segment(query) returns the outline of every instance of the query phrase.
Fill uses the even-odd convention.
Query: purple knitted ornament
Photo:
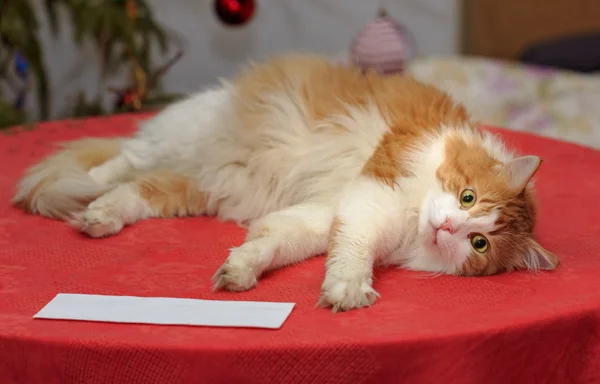
[[[364,70],[370,69],[374,69],[384,74],[390,74],[399,73],[403,71],[408,61],[413,58],[415,50],[414,44],[408,31],[400,24],[390,17],[384,9],[381,9],[377,17],[363,28],[354,39],[351,48],[351,54],[350,56],[352,64],[360,67]]]

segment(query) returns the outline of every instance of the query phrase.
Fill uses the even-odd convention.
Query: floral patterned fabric
[[[519,63],[471,57],[446,57],[442,58],[417,58],[406,70],[419,79],[444,89],[466,105],[473,117],[485,124],[504,127],[509,129],[533,133],[600,149],[600,74],[582,74],[525,65]]]

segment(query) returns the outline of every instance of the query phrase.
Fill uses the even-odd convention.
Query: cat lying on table
[[[240,291],[252,288],[266,270],[286,266],[328,251],[320,304],[341,311],[372,305],[378,295],[372,286],[373,266],[396,264],[408,269],[468,276],[487,275],[518,269],[554,269],[558,258],[538,244],[532,235],[535,219],[535,199],[530,181],[541,163],[537,156],[514,156],[497,137],[476,128],[464,109],[441,91],[405,76],[386,76],[337,65],[322,57],[299,54],[280,56],[246,68],[235,79],[176,103],[141,125],[133,137],[108,139],[85,139],[65,144],[65,148],[28,170],[19,186],[13,203],[32,213],[65,220],[92,237],[116,235],[125,226],[146,218],[213,214],[223,219],[250,224],[246,242],[233,250],[214,278],[214,288]]]

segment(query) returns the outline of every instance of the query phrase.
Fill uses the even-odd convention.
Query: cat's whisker
[[[421,274],[412,276],[413,278],[418,279],[430,279],[439,277],[445,274],[442,272],[430,272],[432,273],[425,274]]]

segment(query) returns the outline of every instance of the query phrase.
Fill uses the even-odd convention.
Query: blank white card
[[[35,315],[34,318],[127,323],[229,327],[245,327],[279,329],[287,319],[294,307],[294,303],[204,300],[177,298],[157,298],[77,294],[68,294],[60,293]]]

